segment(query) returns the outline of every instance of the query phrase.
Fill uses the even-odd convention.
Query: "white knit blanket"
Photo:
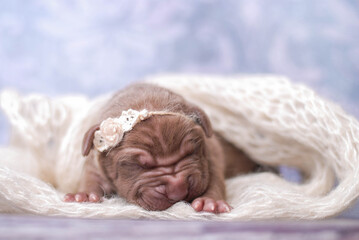
[[[215,130],[219,131],[228,140],[243,150],[259,163],[294,166],[302,170],[306,177],[305,183],[299,184],[291,183],[271,173],[259,173],[236,177],[227,181],[228,202],[234,207],[230,213],[222,214],[197,213],[186,203],[178,203],[167,210],[159,212],[147,211],[137,206],[128,204],[121,198],[112,198],[98,204],[86,203],[66,203],[62,202],[63,194],[74,189],[78,182],[84,160],[80,152],[82,135],[92,123],[89,116],[101,106],[108,96],[90,100],[82,96],[71,96],[53,99],[38,95],[21,96],[15,92],[3,91],[0,96],[1,106],[12,126],[11,144],[0,149],[0,213],[20,213],[59,216],[106,218],[110,217],[172,219],[213,219],[220,220],[286,218],[303,219],[318,219],[336,215],[352,204],[359,195],[359,124],[357,120],[343,112],[338,106],[322,99],[306,87],[293,84],[284,78],[273,76],[240,76],[228,77],[173,75],[152,77],[146,80],[173,90],[203,108],[209,115]],[[333,189],[334,181],[338,180],[338,185]]]

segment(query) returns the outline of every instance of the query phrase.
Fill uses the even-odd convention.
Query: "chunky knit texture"
[[[230,213],[222,214],[197,213],[186,203],[177,203],[166,211],[156,212],[147,211],[116,197],[97,204],[85,203],[83,204],[62,202],[63,193],[74,191],[78,183],[84,159],[81,155],[81,142],[84,132],[92,125],[91,116],[110,96],[105,96],[90,101],[82,96],[72,96],[52,99],[38,95],[23,96],[11,91],[3,91],[0,97],[1,105],[12,126],[11,145],[0,149],[0,213],[26,213],[42,215],[103,218],[108,217],[172,219],[212,219],[221,220],[287,218],[298,219],[320,219],[338,214],[355,201],[359,194],[359,122],[336,105],[320,98],[314,92],[303,86],[293,84],[283,77],[271,76],[235,76],[231,77],[209,76],[165,75],[148,78],[147,81],[161,85],[182,95],[187,99],[203,108],[209,116],[215,130],[219,132],[228,140],[242,149],[256,161],[274,166],[283,165],[298,167],[306,177],[302,184],[291,183],[272,173],[258,173],[239,176],[226,181],[228,201],[234,208]],[[333,189],[334,181],[338,180],[338,185]]]

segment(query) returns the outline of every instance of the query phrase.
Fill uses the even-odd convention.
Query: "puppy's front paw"
[[[82,192],[74,194],[70,193],[69,193],[64,196],[64,201],[67,202],[89,202],[96,203],[101,202],[101,198],[98,194],[94,193],[89,193],[89,194]]]
[[[223,213],[230,212],[230,211],[232,208],[226,201],[222,200],[215,200],[211,198],[207,197],[199,197],[194,200],[191,205],[195,211],[199,212],[202,211],[213,213]]]

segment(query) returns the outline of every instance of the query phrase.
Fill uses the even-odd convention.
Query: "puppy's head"
[[[203,119],[203,116],[199,116],[190,118],[186,116],[176,115],[165,115],[161,116],[154,116],[137,124],[131,131],[127,132],[119,145],[106,152],[101,153],[99,157],[99,162],[105,174],[115,187],[118,194],[126,199],[130,202],[135,203],[148,210],[163,210],[182,200],[190,202],[197,197],[203,194],[207,188],[209,183],[209,166],[206,145],[206,138],[211,135],[212,131],[208,119]],[[95,126],[90,132],[98,128]]]

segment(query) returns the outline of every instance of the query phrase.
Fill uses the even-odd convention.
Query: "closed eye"
[[[145,164],[141,164],[138,166],[142,167],[142,168],[147,170],[152,169],[155,167],[147,163],[143,163]]]
[[[200,158],[193,154],[190,155],[184,158],[176,164],[175,169],[177,171],[184,171],[194,169],[199,167],[199,162]]]
[[[203,144],[202,146],[201,142],[198,142],[194,143],[188,143],[183,145],[181,151],[182,149],[183,156],[182,158],[184,159],[193,155],[197,155],[201,151]]]
[[[119,166],[124,169],[126,169],[130,171],[141,170],[150,170],[154,168],[155,167],[147,163],[138,163],[137,161],[133,161],[129,162],[130,161],[123,161],[125,162],[120,162]]]
[[[194,151],[192,151],[187,153],[183,156],[185,157],[182,157],[182,161],[184,159],[186,159],[190,157],[194,154]]]
[[[199,157],[198,156],[201,147],[199,146],[198,146],[194,148],[189,151],[187,151],[187,152],[182,158],[182,160],[187,160],[185,159],[191,158],[193,160],[198,160]]]
[[[125,169],[131,171],[136,170],[140,170],[144,168],[139,164],[134,162],[125,161],[121,161],[123,162],[119,162],[119,167],[123,169]]]

